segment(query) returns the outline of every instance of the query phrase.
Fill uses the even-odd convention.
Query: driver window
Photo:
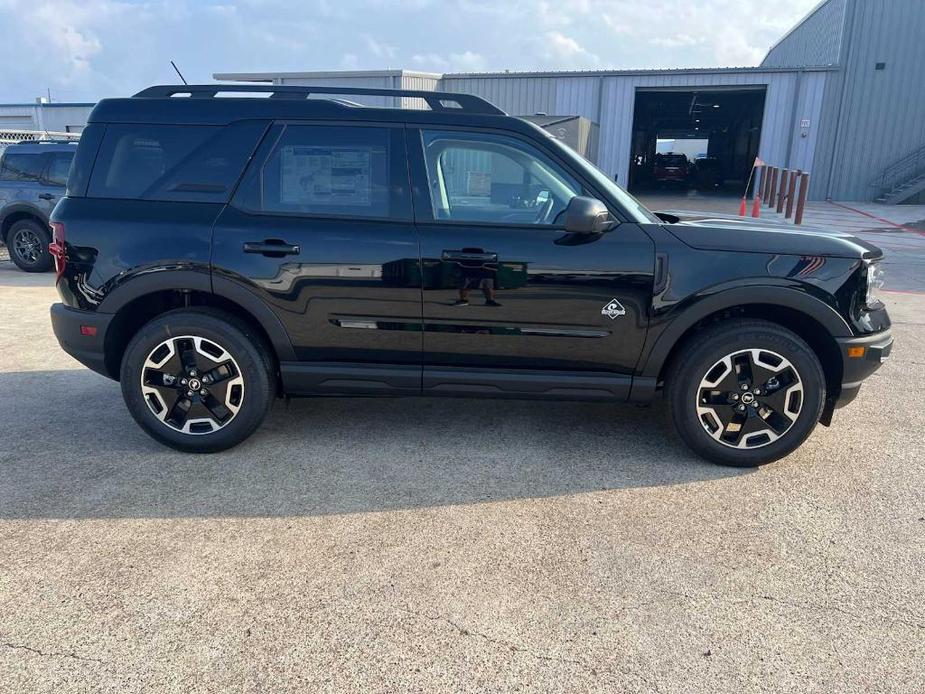
[[[514,138],[486,133],[475,133],[425,131],[423,135],[425,155],[434,219],[441,220],[522,225],[555,225],[572,198],[581,194],[581,186],[550,159],[529,145]]]

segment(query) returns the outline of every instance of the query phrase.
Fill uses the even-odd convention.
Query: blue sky
[[[213,72],[406,68],[437,72],[676,67],[753,65],[759,63],[769,46],[816,4],[817,0],[493,0],[222,0],[0,0],[0,102],[30,101],[50,90],[55,101],[80,101],[129,94],[151,84],[176,81],[168,60],[175,59],[190,82],[210,81]]]

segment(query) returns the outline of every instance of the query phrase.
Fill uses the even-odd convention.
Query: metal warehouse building
[[[34,103],[18,104],[0,104],[0,131],[41,131],[78,133],[83,130],[90,112],[95,104],[91,103],[63,103],[38,101]]]
[[[759,67],[662,70],[627,70],[576,72],[441,74],[400,70],[352,72],[216,73],[217,80],[435,90],[482,95],[512,115],[536,116],[551,133],[565,136],[567,120],[589,121],[581,151],[632,191],[651,184],[652,162],[667,148],[688,142],[702,143],[699,156],[722,168],[724,184],[740,194],[755,155],[774,166],[812,172],[810,199],[925,202],[925,2],[921,0],[825,0],[772,47]],[[415,100],[403,99],[402,106],[416,108]],[[383,99],[357,99],[378,106]]]

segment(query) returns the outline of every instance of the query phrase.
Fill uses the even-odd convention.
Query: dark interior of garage
[[[629,184],[630,190],[637,193],[696,191],[704,193],[741,196],[759,147],[765,98],[765,87],[702,91],[678,90],[637,90],[635,104]]]

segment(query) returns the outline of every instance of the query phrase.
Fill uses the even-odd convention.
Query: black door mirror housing
[[[598,234],[610,230],[615,224],[603,202],[593,198],[581,196],[576,196],[569,201],[564,214],[564,222],[565,230],[570,233],[587,234]]]

